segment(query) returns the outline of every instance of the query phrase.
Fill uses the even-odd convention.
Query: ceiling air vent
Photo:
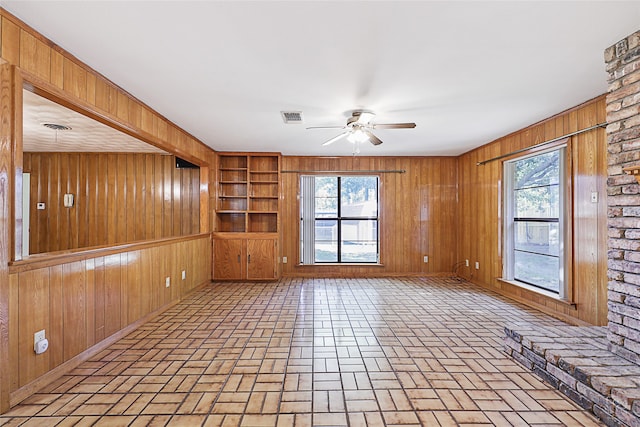
[[[56,131],[64,131],[71,130],[72,128],[68,126],[52,123],[43,123],[42,126],[52,129]]]
[[[303,121],[302,112],[300,111],[281,111],[281,113],[283,120],[285,124],[301,124]]]

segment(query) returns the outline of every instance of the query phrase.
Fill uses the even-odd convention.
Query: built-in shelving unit
[[[233,153],[223,152],[218,154],[217,182],[216,223],[214,238],[214,259],[214,278],[222,280],[254,279],[261,280],[271,280],[278,277],[278,266],[277,255],[279,223],[280,175],[280,153]]]
[[[220,153],[219,157],[218,176],[218,193],[216,213],[217,221],[217,232],[247,232],[276,233],[278,229],[279,195],[280,191],[279,162],[280,155],[224,153]]]

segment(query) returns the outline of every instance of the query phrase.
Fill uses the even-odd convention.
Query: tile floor
[[[399,279],[285,279],[277,283],[245,283],[211,284],[145,325],[0,417],[1,426],[86,426],[360,426],[541,425],[600,426],[597,421],[502,353],[503,325],[533,322],[550,325],[562,323],[471,285],[451,278],[403,278]]]

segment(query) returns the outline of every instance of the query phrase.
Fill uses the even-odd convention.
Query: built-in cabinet
[[[273,280],[279,277],[278,261],[280,178],[280,155],[276,153],[218,153],[216,214],[213,255],[214,253],[213,271],[215,280]]]
[[[276,235],[253,236],[248,233],[216,233],[214,240],[214,279],[219,280],[274,280],[278,278],[277,259],[277,252],[278,240]]]

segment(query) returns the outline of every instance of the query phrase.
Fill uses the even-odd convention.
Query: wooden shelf
[[[221,232],[272,233],[277,233],[279,228],[278,216],[279,212],[280,179],[279,168],[280,156],[276,154],[226,153],[219,153],[218,172],[218,196],[216,204],[217,209],[216,231]]]

